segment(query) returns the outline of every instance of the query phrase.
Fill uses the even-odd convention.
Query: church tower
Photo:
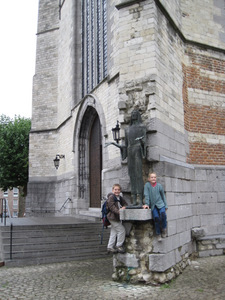
[[[69,215],[100,214],[101,199],[109,193],[114,182],[121,184],[125,199],[130,200],[130,183],[128,174],[127,161],[122,161],[119,149],[113,146],[105,147],[106,143],[113,141],[112,130],[119,120],[122,143],[124,142],[125,130],[129,126],[131,113],[135,109],[139,110],[147,131],[146,146],[147,156],[143,163],[143,178],[145,182],[149,171],[155,171],[165,190],[169,207],[168,216],[168,236],[177,241],[173,247],[189,246],[191,242],[191,227],[201,227],[210,234],[225,232],[224,216],[225,206],[225,109],[224,104],[225,84],[225,4],[223,0],[196,1],[178,0],[167,1],[158,0],[40,0],[38,15],[36,69],[33,81],[33,98],[32,127],[30,135],[29,176],[27,203],[27,215],[65,214]],[[57,170],[53,162],[55,158],[59,159],[59,166]]]

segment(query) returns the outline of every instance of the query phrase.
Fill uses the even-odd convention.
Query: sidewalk
[[[133,285],[118,283],[111,280],[112,268],[112,256],[105,259],[101,259],[60,263],[45,265],[22,267],[12,268],[0,267],[0,300],[6,299],[15,300],[25,299],[30,300],[71,299],[69,300],[95,299],[100,300],[131,299],[148,300],[146,299],[169,300],[197,299],[200,300],[206,299],[211,300],[221,300],[225,299],[225,256],[217,256],[198,259],[185,269],[183,273],[171,283],[156,287],[143,285]]]

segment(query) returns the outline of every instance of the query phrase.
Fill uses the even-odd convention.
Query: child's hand
[[[143,205],[142,208],[145,209],[149,209],[149,206],[147,205]]]

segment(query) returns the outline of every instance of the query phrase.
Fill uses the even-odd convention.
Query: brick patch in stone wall
[[[202,90],[219,94],[225,94],[225,61],[221,59],[211,57],[197,53],[193,53],[191,49],[186,52],[190,61],[190,65],[188,66],[183,65],[183,91],[184,113],[184,119],[185,129],[189,132],[195,133],[219,135],[221,136],[225,134],[225,115],[224,108],[220,107],[213,107],[210,105],[198,105],[189,103],[188,96],[188,88]],[[198,141],[200,142],[190,142],[189,146],[190,148],[190,153],[187,158],[187,162],[194,164],[218,165],[225,164],[225,145],[218,143],[220,142],[211,144]],[[212,104],[214,100],[212,96]]]
[[[194,132],[198,132],[207,134],[208,133],[210,134],[225,135],[225,110],[221,108],[221,109],[217,108],[213,108],[209,106],[204,106],[189,104],[190,119],[189,122],[189,131]]]
[[[197,53],[193,53],[192,51],[188,51],[188,55],[191,60],[192,64],[193,65],[194,65],[203,69],[209,70],[218,73],[225,73],[225,61],[220,59],[214,58],[204,55]]]
[[[219,80],[219,76],[217,79],[215,73],[214,75],[215,79],[213,79],[209,77],[208,78],[206,73],[203,77],[200,71],[200,70],[194,67],[188,67],[187,70],[187,74],[188,86],[193,88],[205,90],[209,91],[213,91],[224,94],[225,92],[225,81],[223,80]]]
[[[211,144],[205,143],[195,142],[193,143],[189,143],[190,151],[189,158],[188,156],[187,161],[193,164],[197,164],[216,165],[224,165],[225,163],[225,145],[219,144]]]

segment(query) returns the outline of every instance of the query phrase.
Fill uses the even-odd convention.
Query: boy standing
[[[115,253],[119,252],[120,253],[124,253],[125,251],[123,247],[123,245],[125,238],[125,229],[120,220],[120,209],[124,209],[127,205],[127,203],[120,195],[121,190],[121,186],[118,184],[114,184],[112,190],[112,192],[108,197],[107,205],[109,212],[107,215],[107,217],[111,224],[111,228],[110,235],[108,243],[107,250],[109,252]]]
[[[145,201],[145,205],[143,205],[143,208],[147,208],[151,207],[153,219],[155,223],[156,234],[158,242],[159,241],[161,241],[161,227],[162,229],[162,237],[165,238],[166,236],[167,221],[166,210],[168,209],[167,202],[165,197],[163,188],[161,184],[156,182],[156,173],[150,173],[148,177],[148,182],[145,184],[144,189]]]

